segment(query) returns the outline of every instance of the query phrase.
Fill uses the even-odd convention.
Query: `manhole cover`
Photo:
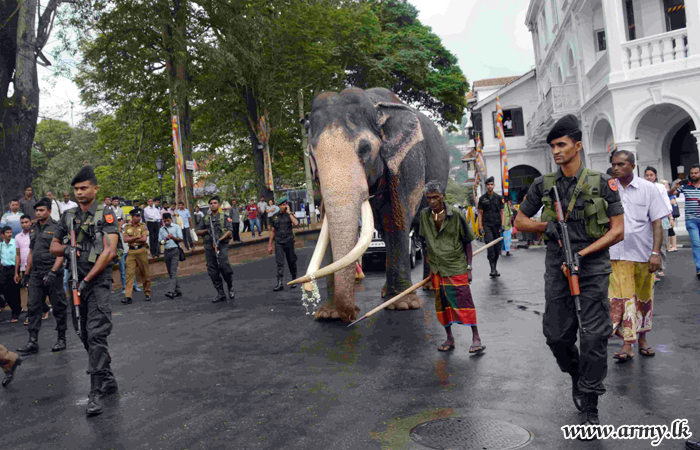
[[[413,428],[410,433],[410,437],[416,442],[425,447],[441,450],[502,450],[517,449],[528,445],[531,441],[532,437],[529,431],[521,427],[505,422],[493,420],[465,418],[444,418],[420,424]]]

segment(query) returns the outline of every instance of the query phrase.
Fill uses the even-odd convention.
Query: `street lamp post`
[[[162,179],[163,177],[162,172],[164,168],[164,162],[161,158],[160,155],[155,162],[155,165],[158,172],[158,176],[160,189],[160,193],[161,201],[163,201]]]

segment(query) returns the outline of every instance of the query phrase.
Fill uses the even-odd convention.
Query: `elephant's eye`
[[[362,158],[364,159],[366,157],[371,153],[372,147],[369,141],[363,140],[360,143],[358,151],[358,155]]]

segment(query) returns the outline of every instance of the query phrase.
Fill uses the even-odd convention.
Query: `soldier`
[[[30,250],[24,275],[29,279],[28,296],[28,322],[29,340],[25,346],[15,350],[22,355],[34,354],[39,352],[38,337],[42,322],[42,311],[47,295],[52,305],[58,333],[57,341],[51,350],[55,353],[66,349],[67,310],[68,304],[63,287],[63,266],[64,256],[54,256],[50,250],[51,243],[55,235],[58,224],[51,216],[52,208],[51,199],[44,197],[34,205],[36,222],[30,230]]]
[[[5,377],[2,382],[2,387],[7,387],[14,378],[14,375],[17,367],[21,365],[23,359],[15,353],[8,350],[2,345],[0,345],[0,365],[5,373]]]
[[[607,299],[611,266],[608,248],[624,238],[623,208],[615,180],[604,174],[586,169],[581,162],[582,134],[575,116],[569,115],[559,120],[547,137],[554,160],[560,167],[558,171],[537,178],[530,188],[517,216],[515,226],[521,231],[545,233],[548,239],[545,263],[545,313],[543,319],[544,334],[561,370],[571,375],[573,400],[577,409],[584,412],[582,425],[598,425],[598,397],[606,391],[603,382],[607,373],[607,343],[613,329],[610,314],[610,305]],[[563,271],[564,253],[561,249],[559,227],[555,210],[553,189],[558,189],[569,231],[573,251],[580,262],[580,321],[582,328],[580,335],[580,355],[576,343],[579,326],[574,298],[571,294],[567,278]],[[544,205],[540,223],[530,219]]]
[[[110,268],[113,258],[122,256],[119,249],[120,235],[116,218],[110,207],[106,207],[95,199],[99,188],[92,166],[84,166],[71,181],[79,207],[68,210],[64,213],[54,235],[51,245],[51,253],[58,257],[66,253],[70,239],[70,227],[75,230],[77,254],[78,293],[80,298],[80,336],[88,352],[88,373],[91,379],[91,385],[86,412],[88,416],[96,415],[102,413],[102,403],[101,398],[117,392],[118,386],[110,366],[111,358],[108,348],[107,338],[112,330],[111,311],[109,296],[111,291],[112,275]]]
[[[486,181],[487,192],[480,197],[478,204],[478,217],[480,234],[484,235],[484,242],[487,244],[499,237],[504,230],[504,213],[503,198],[498,194],[494,192],[494,178],[489,176]],[[494,246],[487,249],[487,255],[491,269],[490,277],[499,277],[500,275],[496,268],[501,248],[501,244],[499,243]]]
[[[207,272],[211,279],[217,291],[217,297],[211,301],[214,303],[222,302],[227,300],[224,290],[221,278],[225,281],[228,287],[229,295],[230,300],[234,300],[235,294],[232,283],[232,278],[233,272],[228,259],[229,241],[232,235],[232,219],[228,217],[219,209],[220,205],[220,200],[218,196],[214,196],[209,200],[210,211],[198,225],[196,233],[200,236],[205,236],[204,240],[205,254],[207,265]]]
[[[277,205],[280,211],[271,218],[271,233],[269,241],[268,250],[269,254],[272,254],[272,248],[273,240],[275,243],[275,259],[277,267],[277,284],[273,291],[279,291],[283,290],[284,261],[286,256],[287,263],[293,280],[297,278],[297,267],[296,263],[297,259],[294,248],[294,237],[293,228],[299,225],[298,220],[290,213],[286,196],[278,200]],[[297,287],[294,284],[292,288]]]
[[[146,245],[149,238],[149,232],[146,225],[141,222],[141,209],[135,209],[130,212],[131,218],[130,222],[126,225],[123,237],[124,241],[129,247],[126,260],[126,274],[125,297],[121,302],[123,304],[131,304],[135,273],[137,269],[142,282],[146,302],[151,300],[151,284]]]

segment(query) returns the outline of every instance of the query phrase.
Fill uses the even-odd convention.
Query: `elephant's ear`
[[[382,147],[380,152],[382,157],[390,171],[390,175],[397,175],[402,162],[412,149],[424,140],[422,130],[417,113],[411,108],[405,105],[398,103],[391,103],[381,102],[376,104],[378,116],[377,120],[382,136]]]

